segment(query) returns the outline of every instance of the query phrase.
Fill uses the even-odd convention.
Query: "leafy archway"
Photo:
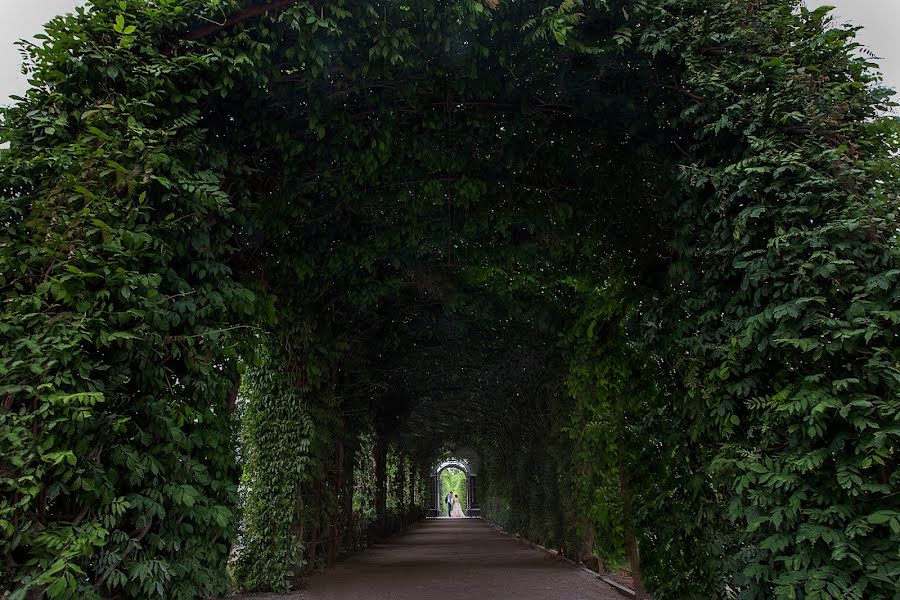
[[[427,506],[429,517],[450,516],[451,508],[446,501],[449,493],[458,497],[462,508],[468,517],[480,516],[480,510],[477,505],[475,490],[475,483],[477,456],[472,460],[451,458],[443,459],[432,467]]]
[[[2,411],[0,415],[2,582],[19,597],[198,598],[228,590],[227,557],[235,547],[234,582],[249,589],[282,589],[295,571],[351,547],[362,514],[383,530],[402,525],[424,508],[424,478],[444,441],[475,447],[483,460],[481,505],[487,516],[580,559],[611,565],[626,559],[656,598],[889,598],[898,587],[897,348],[896,124],[877,115],[885,98],[863,60],[853,57],[852,32],[826,27],[825,11],[807,12],[791,1],[529,1],[301,2],[95,0],[88,9],[50,23],[44,45],[30,48],[33,88],[4,115],[0,254]]]

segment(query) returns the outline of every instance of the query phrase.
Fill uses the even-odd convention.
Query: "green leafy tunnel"
[[[900,585],[898,277],[898,127],[873,67],[855,53],[853,33],[790,0],[566,0],[560,4],[538,0],[93,0],[88,7],[52,21],[37,45],[27,45],[32,88],[3,114],[0,160],[0,530],[0,588],[15,598],[206,598],[237,589],[283,590],[298,576],[422,516],[430,468],[454,449],[469,448],[481,459],[476,496],[484,517],[603,570],[626,564],[656,600],[726,598],[891,599]]]

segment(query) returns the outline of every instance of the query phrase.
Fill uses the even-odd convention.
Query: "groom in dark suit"
[[[446,495],[445,501],[447,505],[448,517],[450,517],[452,509],[454,496],[453,498],[453,492],[451,492]]]

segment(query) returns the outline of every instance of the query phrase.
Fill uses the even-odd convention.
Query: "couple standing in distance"
[[[447,505],[448,517],[461,518],[466,516],[462,509],[458,495],[454,494],[451,492],[446,495],[445,501]]]

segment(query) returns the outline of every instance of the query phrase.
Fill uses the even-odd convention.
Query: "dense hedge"
[[[605,569],[628,561],[654,598],[893,598],[900,585],[900,475],[897,468],[898,398],[897,122],[878,112],[890,106],[865,60],[855,55],[852,32],[828,26],[827,11],[807,12],[792,1],[631,0],[346,2],[93,0],[89,8],[49,23],[42,45],[29,47],[32,88],[4,113],[0,157],[0,398],[0,586],[15,598],[199,598],[224,594],[230,587],[282,590],[297,575],[421,515],[427,469],[448,446],[472,446],[483,460],[476,495],[489,518]]]

